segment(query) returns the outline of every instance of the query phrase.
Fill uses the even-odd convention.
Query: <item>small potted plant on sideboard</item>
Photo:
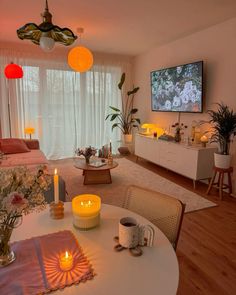
[[[214,154],[215,166],[221,168],[226,169],[230,167],[231,156],[229,155],[230,149],[230,144],[232,139],[236,134],[236,112],[228,106],[223,103],[217,103],[217,110],[208,110],[207,112],[211,117],[208,123],[212,124],[213,131],[211,137],[210,142],[214,142],[219,144],[219,152]]]

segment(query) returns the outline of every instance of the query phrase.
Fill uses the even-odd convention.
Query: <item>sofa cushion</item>
[[[21,153],[30,152],[30,150],[27,146],[25,142],[21,139],[15,138],[3,138],[5,139],[0,139],[0,149],[3,153],[8,154],[12,154]]]

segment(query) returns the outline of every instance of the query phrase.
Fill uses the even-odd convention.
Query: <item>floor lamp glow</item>
[[[10,79],[19,79],[23,77],[23,71],[21,67],[21,66],[18,65],[13,63],[11,63],[6,66],[4,71],[5,75],[5,76],[8,80],[8,113],[9,125],[9,129],[10,137],[12,137],[11,122],[11,118],[10,101]]]

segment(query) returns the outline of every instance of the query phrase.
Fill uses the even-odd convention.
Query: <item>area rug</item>
[[[151,171],[131,161],[124,158],[115,159],[119,164],[117,168],[111,170],[112,180],[112,184],[83,185],[83,180],[82,171],[74,167],[74,160],[72,159],[50,161],[50,170],[53,171],[55,167],[58,169],[58,173],[62,176],[66,183],[66,189],[68,193],[67,200],[68,202],[75,196],[79,194],[90,193],[99,195],[104,203],[118,206],[122,206],[125,197],[126,191],[129,185],[136,185],[170,195],[186,204],[185,212],[190,212],[215,206],[216,204],[194,193]]]

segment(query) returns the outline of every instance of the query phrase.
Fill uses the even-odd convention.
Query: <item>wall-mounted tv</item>
[[[203,61],[196,62],[173,67],[154,71],[151,72],[151,95],[152,111],[171,112],[186,112],[201,113],[203,110]]]

